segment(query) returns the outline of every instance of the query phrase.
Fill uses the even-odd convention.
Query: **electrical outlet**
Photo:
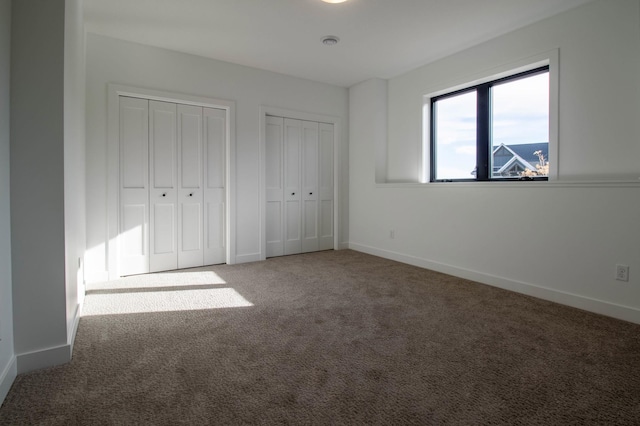
[[[615,275],[615,279],[619,281],[623,281],[628,282],[629,280],[629,266],[625,265],[617,264],[616,267]]]

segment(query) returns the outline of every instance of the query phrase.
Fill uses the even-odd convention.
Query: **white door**
[[[265,221],[266,257],[269,257],[332,249],[334,244],[334,124],[321,123],[277,117],[267,116],[265,132],[265,190],[266,194]]]
[[[301,195],[300,172],[301,165],[300,158],[302,123],[301,120],[284,119],[284,188],[284,255],[300,253],[302,249],[301,240]]]
[[[266,241],[266,257],[280,256],[284,255],[283,222],[283,198],[284,194],[283,179],[284,172],[283,163],[283,132],[284,120],[280,117],[274,117],[268,116],[266,119],[266,136],[265,159],[266,163],[265,167],[266,203],[265,233]]]
[[[301,228],[302,232],[301,241],[301,252],[308,252],[317,251],[319,246],[318,239],[318,138],[319,126],[317,122],[302,121],[301,156],[301,184],[302,202],[301,211],[302,221]]]
[[[204,261],[205,265],[224,263],[226,258],[225,233],[226,189],[225,190],[226,174],[225,160],[226,156],[226,110],[203,108],[204,158],[205,163],[204,170],[204,203],[205,208],[204,217]]]
[[[177,264],[177,146],[177,132],[176,128],[177,112],[177,104],[150,100],[149,105],[149,116],[150,190],[149,194],[150,214],[150,272],[177,269]]]
[[[119,275],[139,274],[149,272],[149,239],[148,234],[149,212],[149,168],[148,161],[149,157],[148,140],[148,101],[134,98],[120,97],[119,113],[120,127],[119,131],[120,155],[120,173],[119,184],[120,206],[119,229]]]
[[[334,248],[334,160],[334,124],[319,123],[319,173],[318,180],[319,184],[318,195],[319,204],[318,215],[319,215],[318,224],[319,239],[318,246],[318,250],[328,250]]]
[[[226,197],[226,164],[227,118],[225,110],[120,96],[119,116],[120,170],[119,186],[120,206],[118,249],[118,266],[120,276],[222,263],[226,261],[225,227]]]
[[[178,105],[178,242],[178,268],[186,268],[204,265],[203,239],[204,235],[203,222],[203,203],[204,199],[203,182],[203,168],[204,162],[202,156],[203,151],[202,144],[202,108],[188,105]]]

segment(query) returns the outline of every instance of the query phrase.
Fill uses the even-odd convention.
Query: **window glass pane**
[[[476,163],[476,125],[477,95],[475,90],[458,95],[437,100],[434,104],[435,112],[435,179],[474,179]]]
[[[491,91],[492,111],[491,130],[492,178],[530,176],[548,176],[549,116],[549,73],[545,73],[497,84],[492,87]]]

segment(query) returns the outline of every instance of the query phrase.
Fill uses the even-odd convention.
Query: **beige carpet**
[[[260,424],[447,424],[538,425],[640,424],[640,330],[639,326],[352,251],[330,251],[233,266],[224,266],[128,278],[92,287],[88,293],[71,364],[19,376],[0,411],[1,425]]]

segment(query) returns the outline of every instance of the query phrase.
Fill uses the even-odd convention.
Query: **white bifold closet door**
[[[120,109],[121,197],[119,273],[125,275],[199,266],[225,262],[224,214],[225,210],[225,167],[226,111],[209,108],[133,98],[120,97]]]
[[[266,124],[266,256],[269,257],[331,249],[333,248],[333,196],[334,192],[333,171],[333,125],[278,117],[267,117]]]
[[[203,224],[203,205],[204,201],[202,159],[203,152],[202,139],[202,107],[179,105],[178,110],[178,162],[179,166],[178,181],[178,251],[177,256],[178,268],[184,268],[202,266],[204,261],[203,239],[204,235]]]
[[[120,187],[119,248],[119,274],[124,275],[147,272],[149,268],[149,148],[148,140],[149,130],[148,122],[149,112],[148,100],[121,97],[119,114],[120,158],[119,183]]]
[[[177,202],[178,198],[177,173],[177,104],[149,100],[149,147],[150,189],[149,193],[150,229],[149,235],[150,245],[149,272],[177,269],[178,265],[178,252],[177,237],[178,221]]]
[[[204,237],[204,261],[205,265],[224,263],[226,259],[226,215],[226,140],[227,130],[226,111],[221,109],[203,108],[204,150],[203,154],[204,162]]]

